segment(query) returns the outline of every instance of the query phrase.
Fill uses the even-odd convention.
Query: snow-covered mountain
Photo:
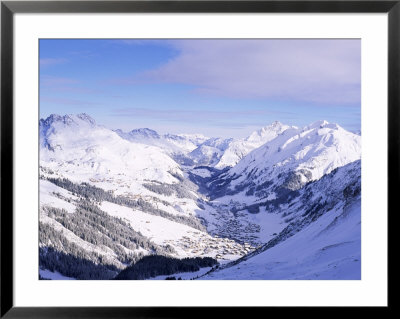
[[[210,196],[214,198],[227,195],[236,195],[241,201],[243,197],[249,196],[249,202],[278,197],[288,191],[299,189],[309,182],[317,180],[331,171],[361,158],[361,137],[345,130],[337,124],[330,124],[325,121],[319,121],[303,128],[290,127],[280,133],[274,138],[248,154],[235,166],[209,182],[209,187],[212,193]]]
[[[238,163],[241,159],[254,149],[257,148],[275,138],[275,137],[290,127],[277,121],[275,121],[270,125],[255,131],[246,138],[238,139],[228,138],[230,139],[215,138],[211,138],[204,142],[191,152],[188,155],[196,165],[205,165],[214,167],[219,169],[223,169],[227,167],[232,167]]]
[[[127,266],[144,256],[156,254],[178,258],[191,257],[212,257],[221,263],[220,272],[213,271],[204,278],[228,278],[233,276],[235,264],[223,265],[237,259],[244,268],[235,278],[246,279],[245,265],[255,275],[248,278],[290,278],[311,278],[312,265],[305,261],[303,266],[309,270],[309,274],[299,272],[292,276],[278,267],[274,276],[264,271],[254,272],[264,260],[268,265],[275,257],[272,253],[282,246],[282,252],[295,248],[296,240],[311,249],[302,251],[311,260],[330,245],[339,245],[338,258],[347,252],[357,260],[358,234],[337,236],[336,231],[357,230],[359,223],[361,137],[345,130],[338,125],[322,121],[300,128],[275,122],[242,139],[209,138],[199,134],[160,134],[148,128],[129,131],[111,130],[98,124],[87,114],[58,116],[54,114],[39,121],[40,143],[40,228],[40,258],[43,274],[53,273],[55,278],[110,279]],[[327,272],[322,275],[323,263],[319,263],[314,272],[327,277],[341,277],[340,273]],[[339,262],[335,265],[351,266],[350,276],[357,276],[357,264]],[[294,253],[287,255],[288,270],[300,257]],[[63,268],[62,260],[69,264],[80,265],[77,269],[67,270]],[[317,245],[311,241],[321,230],[321,243]],[[346,238],[355,244],[340,244]]]
[[[149,145],[156,146],[162,149],[180,163],[185,165],[205,165],[221,169],[234,166],[246,155],[254,149],[268,142],[290,127],[279,122],[275,121],[270,125],[255,131],[246,138],[238,139],[208,138],[200,134],[177,134],[179,135],[170,134],[160,135],[155,131],[147,128],[135,129],[129,132],[125,132],[121,130],[114,130],[118,135],[129,141]]]
[[[246,138],[237,140],[231,142],[224,152],[219,161],[215,166],[217,168],[232,167],[236,165],[241,159],[253,150],[272,140],[290,127],[279,122],[275,121],[270,125],[262,128],[254,132]]]
[[[205,165],[213,167],[217,165],[222,157],[229,146],[233,141],[232,137],[229,139],[215,138],[210,138],[204,142],[195,149],[188,154],[188,157],[193,160],[196,165]]]
[[[258,215],[271,215],[278,215],[281,221],[269,226],[277,233],[273,237],[255,251],[208,274],[200,279],[361,279],[361,161],[356,161],[334,170],[317,181],[311,182],[298,191],[293,191],[284,202],[275,199],[264,202]]]
[[[125,132],[119,129],[115,130],[118,135],[124,139],[132,142],[155,146],[156,146],[164,150],[166,153],[171,155],[176,154],[186,154],[190,152],[207,140],[208,138],[200,134],[168,134],[160,135],[155,131],[148,128],[142,128],[138,129],[134,129],[129,132]]]
[[[159,148],[138,143],[129,142],[121,138],[114,132],[104,127],[97,125],[91,117],[85,114],[60,116],[54,114],[39,122],[41,151],[40,156],[41,162],[48,168],[58,171],[73,181],[79,181],[91,178],[98,179],[120,179],[126,183],[136,180],[142,181],[147,180],[157,180],[161,182],[170,183],[178,180],[170,173],[183,175],[179,165]]]

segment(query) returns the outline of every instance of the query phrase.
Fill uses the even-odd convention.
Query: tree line
[[[195,272],[200,270],[200,268],[207,267],[212,267],[218,264],[217,260],[210,257],[205,257],[185,258],[181,259],[164,256],[153,255],[151,256],[145,256],[133,265],[126,268],[117,275],[114,279],[117,280],[141,280],[163,275],[170,275],[185,272]]]

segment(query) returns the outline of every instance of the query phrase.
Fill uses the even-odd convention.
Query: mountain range
[[[121,272],[145,278],[163,279],[171,275],[193,279],[361,279],[361,205],[361,136],[348,131],[337,124],[319,121],[301,128],[274,122],[241,139],[209,137],[199,134],[161,134],[149,128],[137,128],[128,132],[108,129],[86,114],[60,116],[54,114],[39,121],[40,159],[40,277],[51,279],[118,279]],[[146,261],[157,264],[152,272],[142,270]],[[170,257],[167,268],[164,259],[148,259],[155,255]]]

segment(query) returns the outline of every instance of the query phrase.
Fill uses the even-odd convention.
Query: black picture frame
[[[0,317],[11,318],[149,318],[161,318],[190,317],[194,314],[208,316],[223,316],[227,314],[225,308],[199,308],[195,309],[171,307],[163,308],[125,307],[121,308],[103,307],[69,307],[59,308],[37,307],[27,308],[14,306],[13,298],[13,151],[13,18],[15,13],[117,13],[121,12],[200,13],[246,12],[285,13],[301,12],[314,13],[388,13],[388,151],[388,190],[388,219],[392,215],[400,212],[396,185],[399,181],[400,107],[400,0],[390,1],[370,0],[342,1],[284,1],[280,0],[258,1],[242,1],[237,1],[1,1],[1,195],[1,262],[0,266],[1,302]],[[249,308],[234,309],[236,315],[249,315]],[[297,315],[301,315],[306,309],[294,307],[289,309]],[[388,305],[388,310],[391,304],[389,296]]]

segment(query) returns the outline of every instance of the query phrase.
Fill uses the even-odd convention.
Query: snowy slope
[[[281,279],[317,279],[326,280],[339,279],[343,280],[348,279],[354,280],[361,279],[361,248],[360,201],[340,212],[330,212],[308,227],[282,243],[266,251],[233,266],[210,274],[200,279],[214,280],[229,279],[270,279],[274,280]]]
[[[52,115],[45,120],[40,120],[40,142],[41,146],[40,161],[42,166],[57,172],[74,181],[85,181],[91,178],[99,180],[106,179],[113,179],[115,184],[119,180],[128,184],[134,181],[155,180],[167,183],[172,183],[178,181],[169,173],[182,174],[180,166],[160,149],[156,147],[125,141],[114,132],[104,127],[98,125],[86,114],[68,115],[62,116]]]
[[[241,245],[231,240],[219,238],[215,238],[211,236],[205,231],[200,231],[189,226],[180,224],[162,217],[150,215],[144,212],[104,201],[99,207],[109,214],[123,219],[130,223],[133,228],[154,242],[159,245],[171,245],[176,250],[176,254],[171,254],[178,257],[210,256],[208,257],[224,256],[224,259],[236,259],[244,255],[245,251]]]
[[[69,213],[73,213],[77,207],[72,202],[78,198],[72,194],[64,189],[55,185],[47,180],[40,180],[40,206],[48,206],[63,209]]]
[[[310,183],[295,195],[287,200],[284,205],[277,205],[273,202],[265,203],[267,209],[284,216],[287,226],[268,242],[255,251],[217,271],[212,272],[201,279],[361,279],[361,182],[360,174],[361,170],[360,161],[356,161],[332,172],[318,181]]]

